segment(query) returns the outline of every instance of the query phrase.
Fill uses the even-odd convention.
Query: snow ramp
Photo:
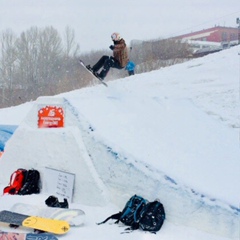
[[[90,156],[94,166],[98,174],[110,193],[110,200],[119,206],[119,211],[123,208],[126,202],[132,195],[137,194],[143,196],[151,202],[158,197],[165,206],[166,216],[166,220],[178,225],[183,225],[195,228],[212,234],[221,236],[232,239],[239,239],[239,234],[240,210],[237,208],[221,201],[204,195],[190,188],[179,183],[163,172],[159,171],[140,161],[124,151],[118,150],[109,145],[99,136],[93,135],[94,129],[82,115],[72,105],[72,110],[81,123],[82,133],[84,144]]]
[[[0,183],[6,187],[9,182],[10,176],[16,169],[21,168],[29,169],[33,168],[39,170],[41,176],[42,186],[41,193],[52,194],[47,190],[51,180],[46,177],[46,167],[69,173],[74,174],[75,178],[73,192],[73,201],[89,205],[105,205],[108,201],[108,196],[107,191],[97,173],[88,154],[82,139],[82,135],[79,126],[79,121],[73,113],[68,104],[63,98],[45,97],[39,97],[23,121],[16,130],[11,138],[7,143],[5,147],[5,152],[0,161],[1,165],[1,170]],[[64,115],[64,127],[39,128],[39,110],[49,106],[63,109]]]

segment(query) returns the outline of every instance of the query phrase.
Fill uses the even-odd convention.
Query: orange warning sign
[[[62,107],[52,106],[46,106],[38,110],[38,127],[41,128],[57,128],[64,127],[64,112]]]

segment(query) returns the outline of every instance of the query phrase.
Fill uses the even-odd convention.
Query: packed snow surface
[[[191,239],[220,240],[227,239],[237,239],[239,235],[239,203],[240,189],[238,185],[240,181],[240,145],[239,141],[240,115],[240,65],[239,46],[210,55],[166,68],[109,82],[107,88],[101,85],[73,91],[55,96],[56,99],[61,99],[71,118],[67,120],[70,127],[65,129],[62,134],[54,130],[50,133],[69,140],[64,146],[64,141],[54,142],[48,133],[39,135],[39,142],[48,141],[44,158],[38,149],[34,136],[29,137],[30,129],[34,123],[30,115],[37,102],[29,102],[15,107],[0,109],[0,125],[20,125],[7,144],[1,136],[5,152],[0,160],[3,173],[0,178],[2,188],[8,184],[12,167],[27,167],[46,166],[57,163],[52,154],[62,152],[70,170],[78,176],[82,165],[70,164],[77,147],[91,174],[89,192],[93,189],[91,185],[97,184],[95,195],[86,193],[94,199],[98,199],[102,192],[104,201],[85,203],[76,189],[81,189],[81,182],[75,182],[77,198],[69,207],[78,207],[86,211],[86,222],[82,228],[72,228],[68,234],[58,238],[65,239],[117,239]],[[121,234],[125,227],[107,223],[98,227],[95,223],[103,220],[110,215],[121,210],[130,196],[136,193],[150,200],[161,199],[167,213],[166,220],[162,228],[156,235],[137,231],[130,234]],[[0,209],[10,209],[15,202],[27,202],[42,205],[47,196],[43,193],[38,195],[22,196],[4,196],[0,198]],[[67,147],[69,158],[63,150]],[[34,129],[32,133],[37,133],[38,129]],[[22,160],[25,153],[26,161]],[[36,159],[42,159],[40,163]]]

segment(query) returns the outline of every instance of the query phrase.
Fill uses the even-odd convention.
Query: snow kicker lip
[[[181,225],[188,226],[217,235],[234,238],[238,237],[239,234],[238,229],[240,217],[240,210],[221,201],[211,198],[177,182],[177,181],[158,170],[153,169],[140,161],[137,161],[133,156],[115,151],[112,147],[106,145],[98,139],[91,137],[91,131],[90,133],[83,130],[83,137],[86,147],[91,154],[91,158],[97,171],[108,188],[121,203],[122,206],[126,199],[122,199],[129,193],[143,193],[146,198],[151,199],[160,198],[166,210],[166,219],[171,222]],[[99,152],[105,153],[100,163],[99,161]]]

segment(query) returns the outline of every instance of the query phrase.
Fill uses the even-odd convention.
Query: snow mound
[[[6,145],[5,152],[1,160],[1,165],[2,173],[0,178],[0,182],[7,185],[11,174],[14,171],[18,168],[24,168],[29,169],[34,168],[40,171],[42,183],[42,192],[48,194],[52,194],[47,191],[49,183],[46,178],[46,167],[47,167],[70,173],[75,174],[74,194],[73,201],[78,201],[78,202],[90,205],[105,205],[107,202],[107,191],[97,174],[83,143],[81,132],[78,126],[78,121],[69,109],[69,105],[65,102],[63,98],[40,97],[35,103],[23,122],[19,126],[11,138]],[[65,126],[62,128],[38,128],[38,113],[39,107],[46,106],[62,106],[65,112]]]

